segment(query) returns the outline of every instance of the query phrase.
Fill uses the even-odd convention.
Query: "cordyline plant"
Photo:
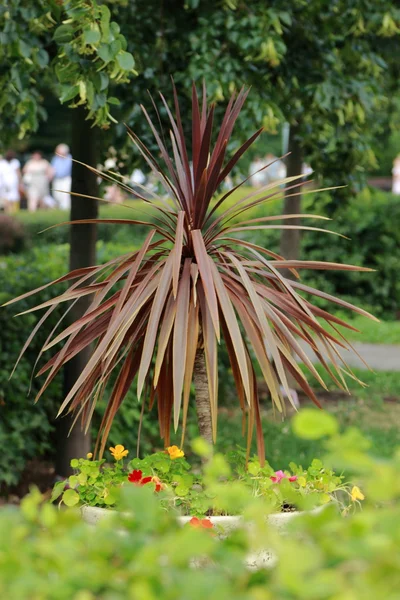
[[[167,199],[153,195],[149,198],[121,184],[125,189],[151,206],[153,211],[149,222],[126,219],[81,220],[73,223],[145,224],[150,230],[140,250],[123,255],[102,265],[78,269],[38,289],[16,298],[14,302],[53,284],[74,280],[69,289],[57,297],[25,312],[48,308],[29,337],[19,358],[47,317],[59,304],[90,295],[91,303],[85,314],[57,335],[53,331],[42,348],[41,354],[64,340],[64,345],[40,369],[38,375],[47,374],[38,399],[63,366],[85,347],[95,344],[89,361],[60,407],[59,413],[69,410],[88,428],[96,405],[113,374],[115,379],[100,428],[97,452],[102,456],[113,419],[136,377],[138,399],[148,392],[150,409],[156,401],[161,436],[168,447],[172,420],[176,431],[181,419],[184,438],[192,380],[195,386],[195,397],[200,434],[209,441],[216,439],[218,402],[218,347],[222,338],[227,349],[240,405],[247,423],[249,450],[253,430],[255,425],[260,459],[265,455],[258,393],[253,358],[257,360],[275,406],[279,412],[284,412],[285,397],[292,401],[287,375],[318,405],[318,401],[296,361],[296,354],[323,386],[323,382],[300,343],[309,345],[333,380],[346,389],[344,374],[349,369],[340,357],[340,349],[350,347],[335,326],[353,328],[338,318],[315,306],[299,292],[324,298],[364,315],[371,316],[360,308],[300,283],[297,270],[305,268],[321,269],[368,270],[360,267],[321,262],[289,260],[250,241],[233,236],[257,230],[298,227],[278,221],[314,215],[268,216],[242,220],[246,212],[281,194],[278,184],[270,184],[233,202],[230,197],[239,186],[219,196],[217,190],[241,157],[263,130],[256,131],[227,161],[226,150],[234,126],[248,93],[244,88],[230,99],[217,134],[213,136],[214,105],[208,106],[205,85],[201,103],[193,85],[192,104],[192,137],[190,146],[184,136],[178,98],[174,87],[175,118],[162,94],[161,100],[170,121],[170,141],[168,145],[143,106],[143,111],[159,147],[162,166],[133,132],[129,133],[132,141],[167,193]],[[279,183],[292,185],[294,192],[302,184],[301,177],[289,177]],[[322,319],[332,326],[334,335],[323,328],[318,319]],[[299,229],[316,229],[301,225]],[[287,279],[288,270],[294,279]]]

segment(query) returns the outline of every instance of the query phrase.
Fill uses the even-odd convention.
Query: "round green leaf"
[[[96,44],[100,41],[101,37],[100,31],[98,30],[92,29],[88,29],[83,32],[83,38],[86,44]]]
[[[179,484],[175,489],[175,491],[176,495],[182,497],[187,495],[190,489],[183,484]]]
[[[337,433],[338,429],[338,423],[335,417],[327,412],[309,408],[304,408],[294,416],[292,423],[292,427],[295,434],[299,437],[304,439],[313,440],[319,439],[325,436],[331,436]]]
[[[130,71],[133,69],[134,65],[134,59],[132,55],[130,53],[123,51],[118,54],[116,58],[118,63],[121,68],[122,69],[126,71]]]
[[[112,57],[110,49],[110,46],[106,44],[102,44],[98,49],[97,52],[99,57],[106,63],[110,61]]]
[[[71,467],[73,468],[77,468],[79,464],[79,463],[78,459],[72,459],[70,463]]]
[[[63,497],[62,498],[65,505],[69,507],[72,507],[79,503],[79,497],[78,493],[74,490],[72,489],[68,489],[63,493]]]

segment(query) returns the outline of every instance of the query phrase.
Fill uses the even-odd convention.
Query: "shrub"
[[[33,404],[33,400],[41,386],[37,379],[31,379],[32,372],[39,349],[60,317],[60,310],[54,311],[45,327],[41,327],[20,363],[13,377],[8,380],[14,364],[29,333],[41,317],[41,313],[30,313],[15,319],[15,307],[8,306],[0,308],[0,445],[2,449],[0,456],[0,484],[12,485],[17,483],[20,475],[28,459],[45,455],[53,456],[52,433],[54,429],[53,423],[57,404],[61,396],[61,381],[59,377],[53,381],[43,403]],[[34,287],[40,286],[62,275],[66,271],[68,259],[68,246],[35,247],[29,254],[5,257],[0,260],[0,304],[5,303],[17,294],[22,294]],[[106,245],[100,243],[98,249],[98,259],[101,263],[126,250],[126,246]],[[45,289],[40,292],[40,303],[54,297],[54,290]],[[28,298],[22,301],[18,309],[22,312],[32,307],[32,301]],[[29,387],[31,392],[28,398]]]
[[[5,214],[0,214],[0,255],[5,255],[11,252],[20,252],[26,248],[27,244],[27,238],[25,228],[21,222],[12,216]]]
[[[302,251],[304,256],[311,260],[325,260],[333,262],[347,262],[361,265],[377,270],[372,277],[360,272],[343,272],[326,271],[323,275],[307,272],[304,279],[306,283],[347,300],[360,303],[379,317],[396,318],[399,309],[400,285],[398,274],[400,239],[400,230],[398,226],[400,219],[400,203],[397,196],[374,189],[366,189],[339,211],[330,223],[330,228],[350,238],[339,243],[327,243],[326,236],[310,232],[303,236]],[[326,306],[326,302],[319,303]]]
[[[52,431],[51,416],[55,414],[55,400],[61,396],[60,379],[54,381],[42,405],[34,405],[31,398],[27,397],[32,371],[37,355],[36,341],[21,361],[14,377],[9,381],[10,373],[31,328],[35,326],[38,316],[31,314],[23,315],[20,322],[14,318],[15,312],[12,307],[2,307],[0,311],[0,397],[1,401],[0,440],[2,451],[0,455],[0,483],[12,484],[17,483],[20,474],[29,458],[42,455],[50,450],[50,436]],[[64,270],[66,262],[66,248],[52,248],[49,261],[49,251],[35,250],[31,253],[2,259],[0,265],[0,303],[2,304],[11,298],[19,290],[21,294],[32,285],[42,285],[56,277]],[[38,335],[44,342],[52,327],[56,325],[60,312],[54,311],[47,328],[39,331]],[[52,298],[52,292],[46,289],[40,293],[41,302]],[[34,395],[41,389],[37,381],[33,378],[31,394]],[[29,298],[21,304],[20,311],[26,310],[30,307]]]

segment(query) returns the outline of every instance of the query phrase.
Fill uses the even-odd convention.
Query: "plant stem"
[[[195,387],[195,395],[196,407],[199,429],[201,437],[207,441],[211,446],[213,442],[212,434],[211,410],[206,366],[205,359],[204,349],[198,349],[196,355],[193,374],[193,379]]]

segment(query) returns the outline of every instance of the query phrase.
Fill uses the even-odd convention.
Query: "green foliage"
[[[92,0],[68,0],[64,2],[41,0],[33,3],[28,0],[12,0],[0,7],[0,59],[3,67],[0,79],[0,109],[3,119],[3,129],[2,144],[17,134],[20,140],[28,133],[37,129],[39,120],[45,116],[42,104],[42,90],[46,87],[56,94],[62,103],[68,103],[72,107],[83,105],[88,109],[88,116],[97,125],[106,127],[112,119],[109,105],[119,103],[109,90],[114,84],[127,83],[134,73],[134,57],[128,52],[126,39],[120,32],[120,27],[111,17],[111,12],[106,4]]]
[[[19,365],[15,376],[9,381],[11,370],[27,337],[29,329],[36,324],[37,318],[30,314],[22,316],[19,323],[14,319],[15,311],[12,307],[2,307],[0,311],[0,396],[1,400],[0,439],[2,450],[0,458],[0,483],[13,484],[17,482],[27,459],[41,456],[51,448],[51,433],[53,429],[51,423],[56,412],[56,402],[61,393],[60,379],[54,381],[44,403],[39,406],[33,404],[32,398],[41,388],[37,380],[30,381],[32,370],[37,354],[35,347],[29,349]],[[43,285],[59,275],[65,267],[66,259],[65,248],[62,252],[53,248],[51,253],[52,259],[48,261],[48,252],[33,250],[30,254],[11,257],[2,257],[0,265],[0,303],[2,304],[13,297],[15,293],[22,293],[32,285]],[[51,329],[55,326],[60,314],[56,311],[52,314],[49,324],[50,330],[40,330],[38,334],[43,343]],[[49,300],[52,295],[46,288],[40,294],[41,301]],[[29,299],[21,303],[20,311],[27,310],[30,306]],[[27,397],[30,385],[32,396]]]
[[[8,306],[0,309],[0,443],[3,449],[0,458],[0,484],[16,484],[28,459],[45,455],[52,457],[54,453],[54,441],[52,437],[57,404],[61,396],[61,380],[58,376],[52,383],[43,403],[34,405],[33,400],[41,387],[39,380],[30,377],[38,354],[38,344],[43,344],[60,317],[60,312],[55,309],[45,327],[41,327],[36,338],[19,364],[11,380],[9,378],[14,365],[31,329],[36,325],[40,317],[33,314],[27,314],[15,319],[15,308]],[[41,248],[34,248],[30,253],[0,258],[0,305],[9,300],[17,294],[23,294],[30,288],[43,285],[65,273],[67,266],[68,246],[52,246]],[[105,245],[99,244],[99,261],[108,260],[123,250],[120,246]],[[41,303],[51,299],[54,293],[45,288],[39,295]],[[20,311],[28,310],[32,304],[28,298],[21,302]]]
[[[372,0],[362,3],[347,0],[315,2],[300,0],[275,1],[266,3],[261,0],[253,2],[251,12],[245,3],[236,3],[219,11],[211,1],[202,2],[197,28],[191,39],[193,53],[188,67],[193,78],[205,77],[217,101],[227,97],[238,81],[245,81],[255,91],[255,103],[249,105],[244,117],[243,131],[254,116],[270,131],[274,131],[278,122],[286,121],[295,127],[305,161],[311,165],[318,176],[323,176],[325,185],[352,184],[346,189],[338,190],[331,196],[334,209],[342,204],[340,200],[350,195],[363,179],[367,170],[377,165],[373,151],[374,135],[387,125],[398,89],[398,62],[395,58],[398,43],[400,14],[397,4],[390,0]]]
[[[20,510],[5,508],[0,513],[0,595],[8,600],[105,600],[185,598],[189,600],[229,598],[233,600],[354,600],[397,599],[400,564],[400,508],[399,453],[388,462],[372,457],[366,452],[361,435],[351,432],[331,437],[329,442],[328,455],[339,461],[357,462],[356,472],[361,493],[365,494],[362,510],[350,511],[345,519],[333,507],[292,519],[287,535],[281,535],[265,520],[265,505],[239,483],[235,490],[245,504],[244,527],[221,539],[200,528],[178,526],[173,512],[163,510],[156,495],[146,486],[132,486],[124,488],[121,500],[121,513],[103,521],[101,526],[93,528],[82,523],[76,510],[62,510],[43,502],[36,490],[23,500]],[[249,555],[255,555],[263,548],[271,549],[277,560],[266,569],[249,569],[246,565]],[[221,502],[229,502],[232,489],[227,486],[220,493]]]
[[[70,464],[76,471],[67,481],[56,483],[51,498],[53,502],[59,499],[67,506],[78,504],[105,508],[118,506],[119,490],[130,485],[147,486],[157,493],[157,497],[166,510],[178,509],[181,514],[201,516],[206,515],[235,514],[235,506],[220,502],[226,488],[235,488],[238,482],[251,492],[253,497],[261,498],[265,502],[266,510],[284,510],[288,505],[291,509],[322,505],[333,500],[339,502],[338,491],[346,503],[350,495],[349,486],[343,483],[343,478],[324,466],[320,460],[314,459],[307,470],[291,462],[289,474],[280,470],[275,472],[267,462],[263,467],[255,456],[248,462],[244,451],[230,452],[225,460],[220,453],[210,458],[203,470],[193,469],[176,446],[171,446],[166,451],[154,453],[141,459],[135,458],[128,463],[128,470],[123,469],[123,460],[117,460],[112,465],[104,464],[105,460],[73,459]],[[319,414],[315,419],[318,428],[325,426]],[[342,509],[348,510],[348,506],[342,505]]]
[[[373,313],[379,317],[394,318],[398,309],[398,299],[400,295],[400,283],[398,275],[398,249],[400,245],[400,232],[396,224],[400,218],[400,205],[396,196],[373,189],[367,189],[339,211],[328,227],[350,238],[349,240],[340,239],[340,243],[327,243],[326,236],[312,232],[306,233],[302,241],[302,254],[310,260],[325,260],[333,262],[347,262],[351,264],[359,264],[376,270],[373,276],[361,273],[342,273],[327,271],[321,275],[308,272],[304,278],[307,283],[347,300],[360,303],[365,307],[370,307]],[[320,306],[328,307],[330,303],[322,302]]]

